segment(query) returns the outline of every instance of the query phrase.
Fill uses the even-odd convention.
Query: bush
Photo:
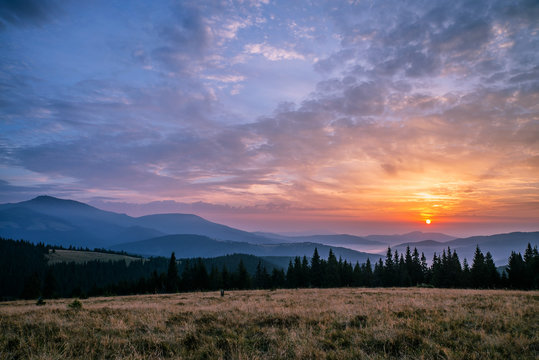
[[[75,299],[72,303],[68,304],[69,309],[78,310],[82,309],[82,303],[77,299]]]

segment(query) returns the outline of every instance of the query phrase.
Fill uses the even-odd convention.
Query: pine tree
[[[363,276],[362,270],[361,267],[357,261],[353,269],[353,275],[352,286],[358,287],[363,286],[365,286],[365,282]]]
[[[436,287],[440,287],[440,286],[442,282],[442,264],[441,257],[438,257],[436,253],[433,254],[433,259],[431,268],[430,273],[431,271],[430,284],[431,284]]]
[[[49,268],[46,273],[46,275],[44,281],[43,289],[42,293],[44,298],[49,299],[53,298],[55,295],[56,288],[57,286],[56,279],[55,279],[51,268]]]
[[[338,262],[331,248],[329,252],[327,263],[324,273],[322,287],[336,287],[340,285],[339,273]]]
[[[263,287],[263,277],[261,261],[259,260],[257,265],[255,274],[254,283],[254,288],[257,289],[262,289]]]
[[[462,277],[462,269],[458,255],[455,250],[453,253],[450,259],[451,267],[451,277],[450,279],[451,283],[450,287],[461,287]]]
[[[414,250],[412,256],[412,264],[411,277],[412,285],[416,285],[420,284],[424,282],[424,276],[422,271],[421,262],[417,248],[414,248]]]
[[[421,258],[421,271],[422,275],[423,283],[430,283],[431,274],[428,266],[427,263],[426,257],[422,251]]]
[[[484,288],[487,280],[487,276],[484,258],[483,254],[480,250],[478,245],[476,249],[470,273],[471,273],[472,286],[476,288]]]
[[[285,277],[284,270],[282,269],[278,269],[274,268],[272,272],[271,279],[271,287],[274,288],[283,288],[285,285]]]
[[[37,272],[33,272],[30,276],[26,278],[24,282],[24,286],[21,294],[20,297],[24,299],[35,299],[39,297],[40,293],[41,286],[41,282],[39,276]]]
[[[461,287],[468,288],[472,286],[471,277],[471,271],[468,264],[466,257],[463,261],[463,265],[462,276],[460,284]]]
[[[305,288],[310,286],[310,271],[309,264],[308,260],[306,256],[303,256],[301,266],[301,274],[300,278],[301,278],[300,286]]]
[[[510,287],[514,288],[521,289],[525,288],[526,281],[525,279],[526,273],[525,264],[520,253],[512,252],[509,258],[508,263],[507,271],[508,275],[508,282]]]
[[[382,284],[384,286],[390,286],[394,285],[395,281],[395,263],[393,259],[392,252],[390,247],[389,246],[386,253],[386,257],[385,262],[383,269]]]
[[[227,290],[231,288],[231,281],[229,272],[225,265],[223,265],[221,273],[221,283],[222,289]]]
[[[193,272],[194,282],[193,280],[194,285],[194,289],[199,290],[207,290],[209,287],[209,277],[205,266],[203,262],[202,263],[202,259],[198,258],[194,266]]]
[[[486,256],[485,257],[485,268],[486,286],[490,288],[497,288],[500,282],[500,277],[490,252],[487,252]]]
[[[373,286],[377,287],[378,286],[385,286],[384,282],[385,272],[384,264],[381,258],[380,258],[378,262],[376,263],[375,264],[373,272]]]
[[[321,287],[322,273],[321,261],[317,248],[315,247],[313,255],[311,259],[310,276],[310,281],[313,287]]]
[[[407,266],[406,262],[403,255],[401,253],[398,266],[399,284],[397,285],[407,287],[411,285],[411,280],[409,272],[409,266]],[[410,257],[410,265],[411,263],[411,255]]]
[[[365,286],[369,287],[373,286],[374,280],[373,272],[370,259],[368,257],[366,263],[362,265],[362,272]]]
[[[223,288],[222,283],[221,275],[218,269],[215,265],[213,265],[210,272],[209,277],[210,290],[216,290],[221,289]]]
[[[243,262],[243,260],[240,260],[238,267],[237,276],[237,284],[236,284],[238,289],[249,289],[251,280],[246,268]]]
[[[297,287],[297,278],[296,273],[292,260],[290,260],[286,274],[286,283],[288,288],[293,288]]]
[[[178,271],[175,254],[176,253],[172,252],[168,268],[166,282],[166,291],[170,293],[177,292],[178,290]]]
[[[537,247],[532,248],[529,242],[523,256],[524,264],[524,288],[529,289],[538,288],[539,274],[538,275],[539,267],[539,263],[538,265],[539,257]]]

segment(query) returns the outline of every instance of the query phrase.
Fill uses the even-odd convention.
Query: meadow
[[[167,358],[190,359],[382,359],[386,358],[419,359],[537,359],[539,355],[539,291],[462,290],[411,288],[368,289],[361,288],[229,291],[222,298],[218,292],[208,292],[92,298],[80,300],[81,307],[74,299],[47,300],[45,305],[38,307],[34,301],[0,302],[0,359],[118,358],[129,359],[154,359]]]
[[[51,265],[59,263],[68,263],[73,262],[79,264],[83,264],[89,261],[101,261],[105,262],[110,261],[119,261],[124,260],[128,264],[132,261],[141,261],[141,257],[136,257],[120,254],[108,253],[93,251],[70,250],[60,249],[55,249],[53,253],[51,249],[46,256],[47,264]]]

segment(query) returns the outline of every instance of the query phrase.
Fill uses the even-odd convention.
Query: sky
[[[350,233],[358,235],[400,233],[414,230],[443,232],[458,236],[539,229],[539,1],[366,1],[284,1],[270,0],[212,1],[104,1],[0,0],[0,203],[22,201],[42,194],[78,200],[105,209],[137,216],[156,212],[189,212],[242,229],[294,233]]]

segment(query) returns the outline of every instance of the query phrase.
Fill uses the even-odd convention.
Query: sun
[[[430,225],[431,223],[431,219],[426,219],[425,221],[427,225]]]

